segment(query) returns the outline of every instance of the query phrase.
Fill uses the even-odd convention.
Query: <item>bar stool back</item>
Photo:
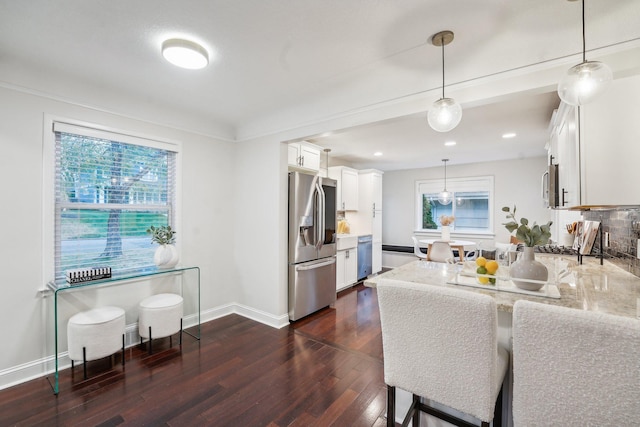
[[[497,341],[497,308],[493,297],[469,291],[380,278],[377,286],[383,342],[384,376],[388,391],[387,426],[395,426],[395,387],[413,393],[413,403],[404,421],[406,425],[412,418],[414,427],[419,427],[420,410],[458,425],[471,425],[458,418],[449,417],[441,411],[420,402],[420,397],[431,400],[477,418],[486,426],[493,420],[495,426],[500,425],[501,415],[501,388],[508,364],[509,354]]]
[[[536,426],[550,423],[561,426],[623,426],[640,425],[640,320],[520,300],[514,304],[513,321],[513,368],[514,372],[513,409],[514,425],[519,426]]]

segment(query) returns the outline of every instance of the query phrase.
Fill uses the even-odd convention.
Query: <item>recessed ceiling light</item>
[[[448,141],[443,144],[446,146],[455,146],[457,144],[456,141]]]
[[[516,136],[516,133],[512,133],[512,132],[510,133],[506,133],[502,135],[502,138],[506,139],[513,138]]]
[[[208,52],[201,46],[197,43],[181,39],[170,39],[163,42],[162,47],[162,53],[165,59],[176,66],[189,69],[200,69],[206,67],[209,61]]]
[[[381,156],[384,154],[381,152],[376,152],[372,155],[377,156]]]

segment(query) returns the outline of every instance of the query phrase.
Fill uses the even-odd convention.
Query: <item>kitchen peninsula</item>
[[[456,274],[456,265],[416,260],[377,276],[373,276],[364,282],[365,286],[374,287],[380,278],[387,278],[431,285],[456,287],[487,294],[495,298],[499,312],[511,313],[515,302],[521,298],[537,302],[640,319],[640,278],[605,260],[602,266],[600,260],[593,257],[584,257],[582,266],[578,262],[576,256],[566,255],[536,254],[536,259],[546,265],[549,271],[549,282],[554,283],[557,276],[562,276],[557,282],[560,298],[555,299],[494,290],[487,285],[487,289],[448,284]]]
[[[583,263],[579,264],[576,256],[568,255],[555,255],[538,253],[535,258],[546,265],[549,271],[549,281],[559,292],[560,298],[535,296],[491,289],[490,285],[474,287],[452,284],[461,269],[460,265],[415,260],[379,275],[370,277],[363,285],[375,288],[379,279],[384,278],[424,284],[428,286],[446,286],[486,294],[495,298],[498,311],[498,340],[502,346],[511,349],[513,304],[518,300],[524,299],[536,302],[632,318],[640,320],[640,278],[606,260],[600,266],[600,259],[593,257],[583,257]],[[502,425],[513,426],[512,409],[512,371],[510,367],[505,380],[503,394],[503,402]],[[401,413],[407,410],[411,402],[411,395],[403,390],[398,390],[396,403],[397,411]],[[448,408],[437,406],[445,412],[451,411],[457,416],[463,415]]]

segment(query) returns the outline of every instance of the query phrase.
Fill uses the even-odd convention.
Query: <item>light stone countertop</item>
[[[515,301],[525,299],[537,302],[640,319],[640,278],[605,260],[604,265],[600,265],[600,259],[593,257],[583,257],[583,264],[579,265],[577,256],[544,254],[536,253],[536,259],[546,265],[549,271],[549,282],[556,283],[560,292],[560,299],[532,296],[522,294],[450,284],[445,283],[454,279],[460,266],[417,260],[381,274],[367,278],[364,286],[375,287],[378,279],[386,278],[426,284],[460,288],[493,296],[500,311],[512,312]]]

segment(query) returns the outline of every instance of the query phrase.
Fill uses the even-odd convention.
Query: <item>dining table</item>
[[[447,241],[452,249],[454,249],[458,251],[460,261],[464,261],[464,255],[465,257],[464,248],[466,246],[476,246],[476,242],[463,240],[450,240]],[[440,239],[418,239],[419,243],[427,244],[427,255],[430,250],[433,243],[437,241],[443,241]]]

